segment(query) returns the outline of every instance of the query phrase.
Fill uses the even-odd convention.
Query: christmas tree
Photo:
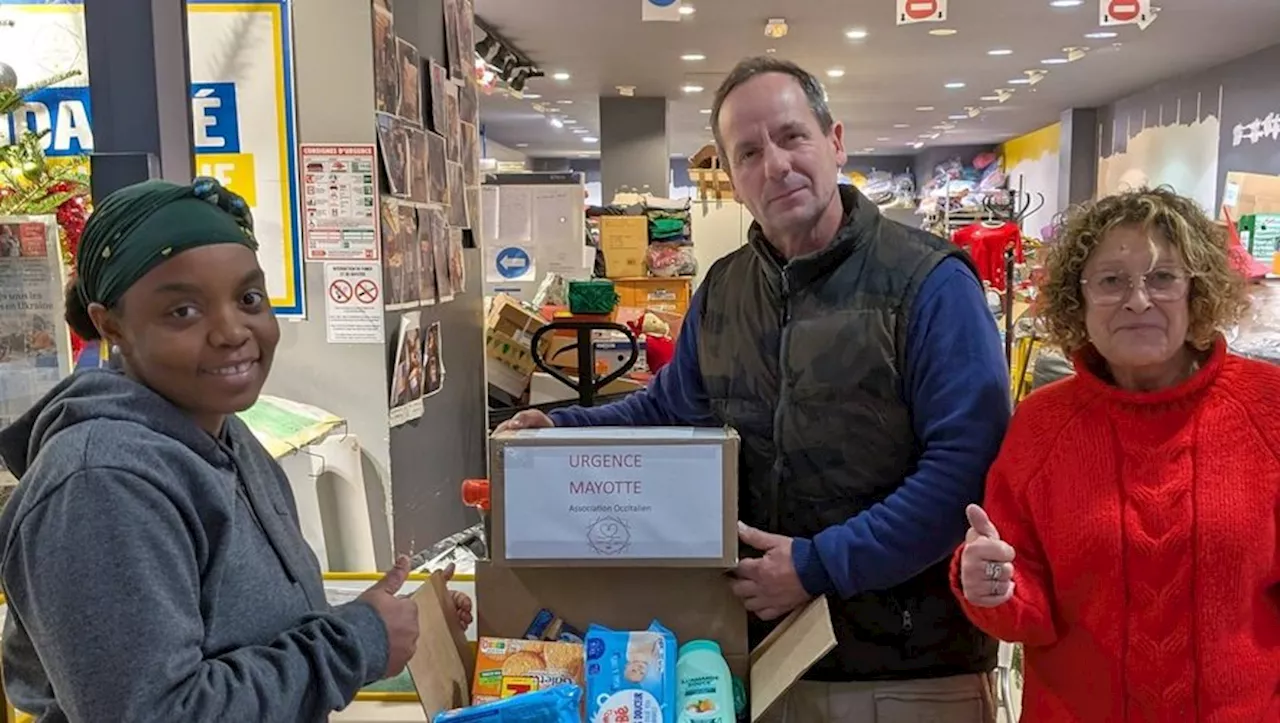
[[[73,268],[80,237],[89,211],[87,157],[49,159],[43,150],[49,130],[31,131],[21,119],[22,109],[32,94],[76,76],[77,72],[63,73],[22,88],[18,87],[18,77],[10,66],[0,63],[0,118],[13,114],[19,131],[11,144],[0,147],[0,216],[56,215],[63,263],[67,269]],[[72,335],[73,355],[78,353],[83,343]]]

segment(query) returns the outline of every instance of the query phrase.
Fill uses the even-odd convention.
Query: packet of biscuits
[[[535,640],[481,637],[478,642],[474,681],[472,688],[472,704],[479,704],[507,698],[523,693],[541,690],[564,684],[584,685],[584,648],[581,644]]]

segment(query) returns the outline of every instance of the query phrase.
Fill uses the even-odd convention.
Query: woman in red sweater
[[[1280,721],[1280,546],[1276,545],[1280,487],[1280,368],[1229,354],[1221,334],[1248,308],[1242,280],[1232,271],[1222,234],[1193,202],[1162,189],[1143,189],[1103,199],[1072,214],[1059,244],[1049,254],[1042,315],[1051,339],[1073,355],[1077,375],[1036,392],[1018,406],[1002,449],[989,474],[984,506],[969,508],[970,530],[952,569],[956,591],[972,621],[995,638],[1025,644],[1024,720],[1034,723],[1252,723]]]

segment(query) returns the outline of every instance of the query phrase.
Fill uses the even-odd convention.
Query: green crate
[[[568,287],[568,296],[569,308],[572,314],[605,315],[612,313],[619,302],[619,297],[612,281],[605,279],[596,279],[587,281],[570,281]]]

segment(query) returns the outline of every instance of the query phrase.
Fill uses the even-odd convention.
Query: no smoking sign
[[[947,20],[947,0],[896,0],[897,4],[896,20],[898,25],[902,25],[926,22],[941,22]]]

